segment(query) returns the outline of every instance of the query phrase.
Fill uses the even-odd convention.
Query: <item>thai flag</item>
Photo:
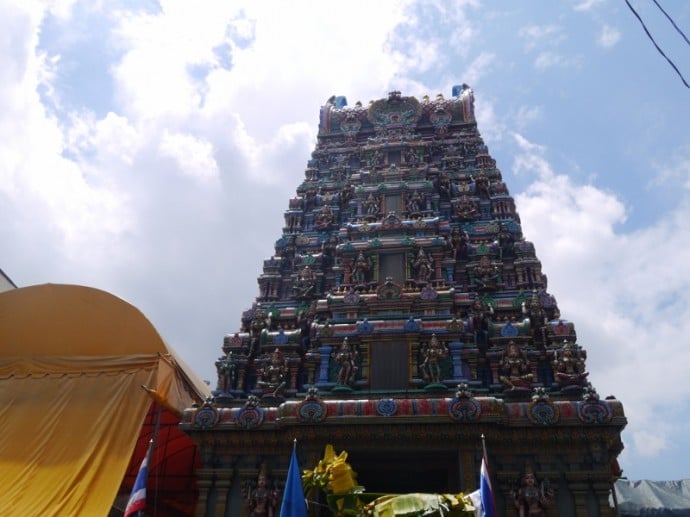
[[[483,517],[496,517],[494,494],[485,453],[483,453],[480,471],[480,495],[483,512]]]
[[[153,443],[151,439],[146,455],[143,459],[139,470],[129,499],[124,513],[124,517],[128,517],[146,508],[146,488],[148,473],[148,465],[149,459],[152,453]]]

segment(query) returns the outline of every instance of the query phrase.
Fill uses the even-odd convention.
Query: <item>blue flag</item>
[[[480,471],[480,495],[483,512],[483,517],[496,517],[494,494],[485,453],[482,457],[482,461]]]
[[[296,439],[295,441],[287,476],[280,513],[280,517],[307,517],[307,511],[299,466],[296,453]]]

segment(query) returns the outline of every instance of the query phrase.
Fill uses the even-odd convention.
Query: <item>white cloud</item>
[[[560,27],[556,25],[551,24],[549,25],[531,25],[520,28],[518,34],[525,42],[525,49],[529,51],[546,44],[552,44],[562,40],[564,36]]]
[[[614,27],[608,25],[604,25],[601,30],[598,40],[599,45],[605,48],[610,48],[616,45],[619,41],[621,37],[620,31]]]
[[[575,6],[574,5],[574,10],[579,11],[588,11],[593,9],[602,4],[606,0],[584,0]]]
[[[218,178],[219,170],[215,159],[213,155],[213,145],[209,142],[192,135],[179,133],[172,134],[168,131],[164,131],[159,148],[162,155],[171,157],[176,161],[182,173],[196,179],[203,181],[210,181]]]
[[[677,402],[690,398],[690,385],[684,382],[664,383],[651,381],[657,379],[683,379],[690,360],[690,351],[679,337],[690,334],[690,273],[685,265],[690,262],[690,230],[684,222],[690,212],[683,204],[669,216],[642,230],[624,234],[621,225],[626,219],[626,209],[617,197],[592,185],[578,185],[565,175],[554,171],[545,157],[547,150],[518,135],[516,139],[523,153],[516,157],[514,168],[518,174],[536,174],[536,180],[516,200],[526,237],[533,241],[549,281],[549,290],[556,294],[563,317],[575,322],[580,344],[589,351],[588,364],[593,382],[603,396],[614,393],[623,399],[630,422],[627,432],[634,437],[628,455],[653,456],[664,451],[674,431],[672,427],[657,424],[662,414],[673,415]]]
[[[647,431],[640,431],[632,433],[634,446],[642,457],[652,458],[668,448],[667,440],[661,435],[659,433]]]

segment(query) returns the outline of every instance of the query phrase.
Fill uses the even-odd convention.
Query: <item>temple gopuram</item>
[[[385,98],[349,107],[344,97],[333,97],[320,109],[318,138],[301,183],[288,203],[283,230],[259,277],[259,296],[241,318],[241,328],[225,337],[217,363],[218,379],[212,400],[186,411],[181,426],[198,446],[203,467],[196,474],[200,494],[197,516],[277,515],[294,439],[302,469],[314,469],[327,445],[348,453],[348,461],[369,493],[470,493],[478,487],[484,435],[499,515],[615,516],[610,500],[613,483],[622,474],[616,460],[623,447],[620,434],[627,422],[620,401],[599,396],[586,371],[587,352],[577,340],[575,325],[562,314],[548,286],[533,244],[524,237],[515,203],[478,130],[471,87],[454,86],[451,96],[419,99],[393,91]],[[310,515],[331,515],[317,502],[309,507]]]

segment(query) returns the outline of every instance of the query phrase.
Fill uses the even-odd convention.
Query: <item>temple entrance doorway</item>
[[[427,451],[410,451],[400,450],[383,452],[369,451],[348,451],[348,462],[358,474],[358,483],[365,487],[367,492],[388,493],[412,493],[416,492],[435,493],[459,492],[457,454],[451,452]]]

